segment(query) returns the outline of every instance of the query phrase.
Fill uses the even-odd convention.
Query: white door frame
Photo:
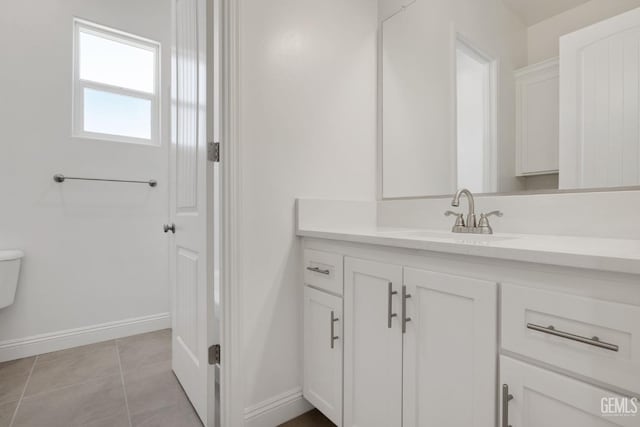
[[[245,398],[242,374],[241,332],[242,328],[241,283],[241,274],[242,270],[239,220],[241,212],[241,191],[240,156],[238,118],[239,114],[238,55],[239,45],[238,0],[220,0],[221,12],[221,94],[221,139],[220,184],[221,206],[220,230],[221,238],[220,252],[221,344],[221,377],[220,384],[221,416],[221,427],[240,427],[244,425],[244,410]]]

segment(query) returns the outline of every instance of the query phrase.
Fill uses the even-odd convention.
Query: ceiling
[[[525,22],[528,27],[539,22],[588,2],[590,0],[503,0],[503,2],[517,14]]]

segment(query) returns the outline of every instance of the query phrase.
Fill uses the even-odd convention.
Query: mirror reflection
[[[448,195],[463,187],[477,193],[500,193],[524,191],[610,188],[640,186],[640,0],[379,0],[381,16],[381,87],[380,94],[382,159],[381,164],[382,197],[389,198]]]

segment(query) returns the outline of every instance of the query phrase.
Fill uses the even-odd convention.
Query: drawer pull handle
[[[406,308],[407,299],[411,298],[411,294],[407,294],[407,287],[403,285],[402,290],[402,333],[405,334],[407,329],[406,328],[407,323],[411,321],[412,321],[411,317],[407,317],[407,306]]]
[[[335,326],[334,326],[337,321],[339,321],[339,318],[335,317],[335,315],[334,311],[331,311],[331,316],[330,329],[331,335],[330,348],[334,350],[335,344],[335,340],[339,339],[339,337],[335,335]]]
[[[322,269],[318,267],[307,267],[307,270],[317,273],[325,275],[330,275],[330,270],[328,269]]]
[[[547,327],[541,326],[536,324],[528,323],[526,328],[536,331],[567,339],[604,349],[616,352],[619,352],[619,346],[617,345],[601,341],[597,336],[590,338],[577,335],[557,330],[552,325]]]
[[[392,299],[393,295],[397,295],[398,292],[393,290],[393,286],[392,282],[389,282],[388,285],[388,313],[387,311],[388,317],[388,329],[392,328],[392,318],[397,317],[397,313],[393,313],[392,304]]]
[[[503,384],[502,389],[502,420],[501,427],[513,427],[509,423],[509,402],[515,397],[509,393],[509,387],[507,384]]]

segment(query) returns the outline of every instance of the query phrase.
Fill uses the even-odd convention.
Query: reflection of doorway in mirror
[[[467,188],[473,192],[484,193],[496,191],[495,184],[495,113],[495,87],[493,83],[495,76],[495,61],[483,53],[472,47],[458,36],[456,47],[456,124],[457,146],[457,188]]]

